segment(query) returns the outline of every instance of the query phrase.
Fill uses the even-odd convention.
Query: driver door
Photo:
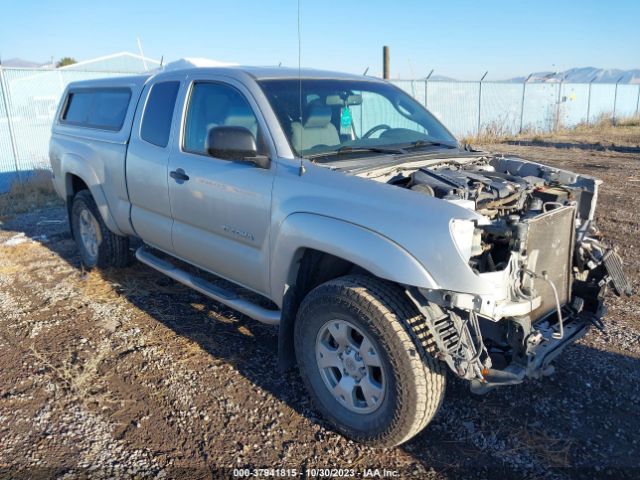
[[[264,123],[253,99],[240,83],[234,84],[211,77],[190,77],[190,84],[184,100],[182,123],[183,127],[169,160],[169,197],[173,217],[172,242],[177,256],[202,268],[262,294],[268,294],[269,236],[271,213],[271,196],[275,164],[268,169],[259,168],[251,163],[216,158],[207,153],[207,141],[209,130],[218,126],[238,126],[246,128],[258,137],[264,128]]]

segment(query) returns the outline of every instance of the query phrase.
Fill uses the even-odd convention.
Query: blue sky
[[[381,48],[385,43],[391,47],[393,77],[424,77],[433,67],[439,74],[464,79],[476,79],[489,69],[488,79],[498,79],[543,70],[562,70],[576,66],[593,66],[605,68],[640,68],[640,0],[603,1],[581,0],[492,1],[369,0],[363,1],[301,0],[302,66],[361,73],[370,66],[370,74],[379,75],[381,71]],[[20,0],[2,3],[0,29],[0,54],[4,59],[15,57],[44,62],[54,57],[70,56],[82,60],[124,50],[137,52],[136,37],[140,36],[145,55],[155,58],[205,57],[253,65],[297,65],[297,0],[261,1],[167,0],[51,1]]]

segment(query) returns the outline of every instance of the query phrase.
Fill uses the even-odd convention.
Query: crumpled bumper
[[[578,311],[573,307],[567,306],[563,308],[563,338],[556,338],[553,334],[558,332],[557,323],[552,315],[532,325],[532,331],[525,340],[526,345],[525,356],[519,361],[514,361],[503,369],[489,369],[484,376],[484,380],[473,379],[470,386],[472,393],[483,394],[498,386],[511,385],[521,383],[527,378],[539,378],[553,373],[554,369],[551,363],[570,345],[574,343],[585,335],[592,325],[602,330],[604,326],[602,319],[607,311],[603,301],[606,284],[598,296],[598,305],[595,311]]]

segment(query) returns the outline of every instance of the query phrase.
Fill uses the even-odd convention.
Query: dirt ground
[[[554,376],[496,390],[480,398],[469,393],[466,384],[449,376],[445,403],[435,419],[417,438],[396,449],[374,449],[358,445],[331,431],[310,405],[297,372],[279,373],[276,364],[277,331],[231,311],[139,264],[117,271],[83,273],[61,206],[56,205],[4,217],[0,226],[0,478],[148,478],[233,478],[233,468],[289,468],[308,478],[331,472],[306,470],[325,468],[353,469],[357,479],[376,468],[394,472],[397,478],[640,478],[640,300],[610,297],[605,332],[593,330],[558,359]],[[484,146],[494,151],[510,153],[599,177],[604,181],[599,202],[598,224],[611,242],[618,246],[635,290],[640,286],[640,132],[637,126],[605,148],[581,134],[522,141],[524,145],[503,144]]]

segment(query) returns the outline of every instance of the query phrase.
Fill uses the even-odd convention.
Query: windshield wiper
[[[369,147],[347,146],[342,146],[336,150],[309,155],[307,155],[307,158],[315,158],[339,155],[349,153],[373,152],[378,153],[397,154],[401,154],[408,153],[402,148],[397,148],[377,147],[373,146]]]
[[[408,149],[417,148],[427,146],[441,146],[449,148],[456,148],[456,146],[448,143],[444,143],[436,141],[419,140],[405,144],[399,145],[395,147],[373,146],[356,146],[346,145],[334,150],[327,152],[323,152],[306,156],[311,159],[332,156],[336,156],[348,153],[353,153],[370,152],[390,154],[406,154]]]
[[[347,146],[343,146],[336,151],[340,153],[345,152],[364,152],[369,151],[379,153],[402,154],[407,152],[402,148],[394,148],[373,146],[367,147]]]
[[[413,148],[417,148],[425,146],[441,146],[449,148],[456,148],[456,146],[451,144],[437,141],[418,140],[405,145],[402,145],[402,149]]]

